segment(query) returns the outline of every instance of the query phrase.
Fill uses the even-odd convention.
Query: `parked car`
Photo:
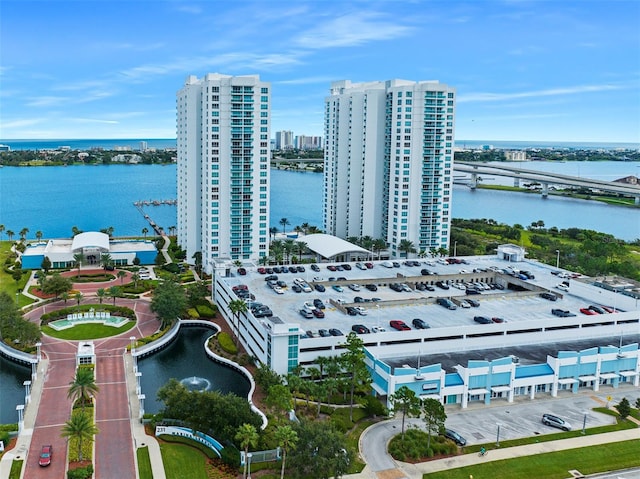
[[[448,290],[449,288],[449,286],[445,283],[441,281],[438,281],[434,284],[440,288],[444,290]]]
[[[358,269],[362,270],[366,270],[367,268],[363,263],[359,262],[358,261],[355,265]]]
[[[371,332],[373,333],[386,332],[386,328],[385,328],[381,326],[375,326],[371,328]]]
[[[313,302],[313,304],[316,308],[321,309],[326,309],[326,307],[322,300],[320,299],[314,299]]]
[[[330,271],[336,271],[336,266],[332,265],[328,265],[327,268]]]
[[[347,285],[349,289],[351,289],[353,291],[360,291],[360,286],[358,284],[354,283],[351,283]]]
[[[314,285],[315,290],[319,292],[325,292],[326,290],[325,286],[321,284],[317,283]]]
[[[318,272],[320,271],[320,267],[317,264],[313,263],[315,264],[311,264],[310,267],[313,271]]]
[[[308,338],[312,338],[316,336],[313,332],[314,331],[308,330],[306,331],[306,335]]]
[[[548,426],[554,427],[566,431],[571,431],[571,426],[568,422],[557,416],[552,414],[543,414],[542,419],[542,423]]]
[[[412,325],[417,329],[429,329],[430,327],[428,323],[427,323],[423,320],[419,318],[416,318],[412,320]]]
[[[338,285],[333,285],[332,287],[335,291],[339,292],[343,292],[343,290],[342,286]]]
[[[599,314],[606,314],[607,312],[606,310],[601,307],[594,305],[590,305],[589,308],[590,310],[594,311]]]
[[[53,451],[52,445],[43,445],[41,449],[41,452],[39,458],[39,465],[45,467],[45,466],[49,466],[51,463]]]
[[[556,288],[561,290],[567,292],[569,291],[569,287],[567,284],[563,283],[560,283],[555,286]]]
[[[304,317],[306,319],[312,319],[314,316],[313,312],[309,310],[305,309],[300,309],[299,311],[300,315]]]
[[[386,268],[393,268],[393,263],[389,261],[385,261],[381,263],[381,267],[382,266]]]
[[[580,312],[586,315],[595,315],[600,314],[595,311],[591,309],[587,308],[580,308]]]
[[[469,302],[465,300],[460,300],[459,302],[459,306],[466,309],[470,308],[471,306]]]
[[[556,301],[558,297],[554,294],[550,292],[542,292],[544,293],[540,293],[540,297],[552,301]]]
[[[242,267],[239,267],[237,271],[239,275],[246,275],[247,273],[246,269]]]
[[[312,311],[313,315],[317,318],[323,318],[325,317],[325,313],[320,309],[317,308]]]
[[[474,316],[474,321],[480,324],[491,324],[493,321],[487,317],[481,316]]]
[[[399,331],[411,330],[411,329],[404,321],[400,320],[391,320],[389,324],[393,328]]]
[[[325,329],[320,329],[318,332],[320,337],[329,337],[330,335],[329,331]]]
[[[360,324],[356,324],[351,327],[352,331],[358,334],[369,334],[370,332],[369,328],[368,328],[365,326]]]
[[[367,269],[372,269],[374,266],[374,264],[370,262],[367,262],[363,264],[365,265]]]
[[[359,296],[355,296],[357,297],[354,297],[354,301],[352,302],[357,303],[362,303],[364,302],[364,298]]]
[[[491,318],[492,322],[497,323],[502,323],[506,322],[506,320],[500,317],[493,317]]]
[[[344,270],[346,271],[350,271],[352,268],[350,264],[346,264],[346,263],[341,265]]]
[[[355,307],[355,308],[359,315],[366,316],[367,314],[367,310],[365,308],[361,307]]]
[[[577,316],[574,314],[567,310],[564,310],[556,308],[551,310],[551,313],[556,316],[561,317],[572,317]]]
[[[478,307],[480,306],[480,302],[474,299],[466,299],[466,300],[471,306],[472,307]]]
[[[278,276],[276,275],[267,275],[269,276],[265,276],[264,280],[267,281],[276,281],[278,280]]]
[[[298,285],[297,284],[293,284],[291,289],[295,292],[297,293],[301,293],[302,292],[302,288]]]
[[[375,284],[366,284],[365,287],[368,290],[373,292],[377,291],[378,288],[377,287]]]
[[[296,272],[301,273],[306,271],[305,267],[301,265],[297,265],[299,266],[296,266]]]
[[[348,315],[352,315],[353,316],[358,315],[358,314],[357,310],[353,307],[346,307],[345,310]]]
[[[438,298],[436,303],[450,310],[454,310],[458,308],[457,307],[453,302],[446,298]]]
[[[280,295],[284,294],[284,292],[283,288],[277,285],[273,287],[273,291],[278,294]]]
[[[466,439],[459,434],[453,430],[449,429],[445,429],[445,431],[444,436],[448,439],[454,442],[456,445],[461,446],[465,446],[467,442]]]
[[[329,332],[331,336],[342,336],[343,334],[340,330],[335,328],[331,328],[330,330],[329,328]]]

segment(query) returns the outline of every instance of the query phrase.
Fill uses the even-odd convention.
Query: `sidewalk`
[[[130,354],[125,354],[124,358],[126,382],[129,393],[129,404],[134,451],[142,447],[147,447],[150,459],[153,477],[155,479],[166,479],[166,476],[159,444],[155,437],[146,434],[143,423],[138,418],[139,416],[140,406],[136,391],[137,383],[135,374],[133,370],[133,360]],[[138,467],[136,457],[136,466]],[[1,475],[0,479],[4,479]]]
[[[49,364],[48,360],[43,358],[38,365],[36,381],[32,381],[30,394],[31,398],[30,403],[25,405],[24,416],[24,424],[22,432],[19,435],[15,447],[9,451],[4,453],[0,461],[0,479],[8,479],[10,474],[13,460],[25,460],[30,447],[33,432],[44,385],[44,378],[47,372]],[[21,478],[24,476],[25,467],[23,465]]]

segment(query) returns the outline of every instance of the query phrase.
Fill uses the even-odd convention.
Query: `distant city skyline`
[[[426,2],[282,2],[92,1],[10,1],[2,1],[0,80],[0,139],[95,138],[175,138],[175,96],[188,75],[216,72],[228,75],[257,74],[272,85],[272,131],[291,130],[308,136],[323,135],[324,103],[332,81],[347,80],[366,82],[388,77],[413,81],[436,80],[457,88],[456,138],[519,141],[568,142],[640,142],[640,3],[631,1],[547,2],[526,1]]]

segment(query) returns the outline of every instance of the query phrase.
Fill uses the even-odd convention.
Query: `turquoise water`
[[[45,238],[70,237],[73,225],[84,231],[113,227],[115,236],[140,235],[143,228],[151,229],[133,203],[142,200],[176,199],[176,165],[100,165],[94,166],[0,168],[0,224],[15,232],[14,239],[22,228],[29,228],[28,239],[34,239],[36,230],[42,231]],[[607,232],[621,239],[632,240],[640,237],[640,210],[554,197],[543,200],[537,195],[519,194],[485,190],[471,191],[466,187],[455,186],[451,214],[457,218],[491,218],[503,223],[528,225],[534,221],[543,220],[547,226],[587,228]],[[271,170],[271,224],[281,230],[280,219],[287,218],[291,224],[286,231],[305,222],[322,228],[322,208],[323,186],[322,174]],[[609,180],[631,175],[640,176],[640,162],[576,162],[558,163],[528,162],[517,165],[527,169],[537,169],[584,177]],[[176,224],[176,207],[172,205],[144,206],[144,212],[166,230]],[[504,180],[505,184],[512,184],[513,180]]]

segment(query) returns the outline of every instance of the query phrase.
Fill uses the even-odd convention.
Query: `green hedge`
[[[207,304],[200,304],[196,306],[197,313],[198,312],[200,316],[200,317],[209,318],[213,318],[216,316],[216,312],[212,306],[213,305]]]
[[[218,342],[222,349],[226,352],[230,354],[237,354],[238,349],[233,340],[229,334],[225,332],[220,332],[217,336]]]
[[[94,470],[92,464],[88,465],[88,466],[67,471],[67,479],[90,479],[93,475]]]

